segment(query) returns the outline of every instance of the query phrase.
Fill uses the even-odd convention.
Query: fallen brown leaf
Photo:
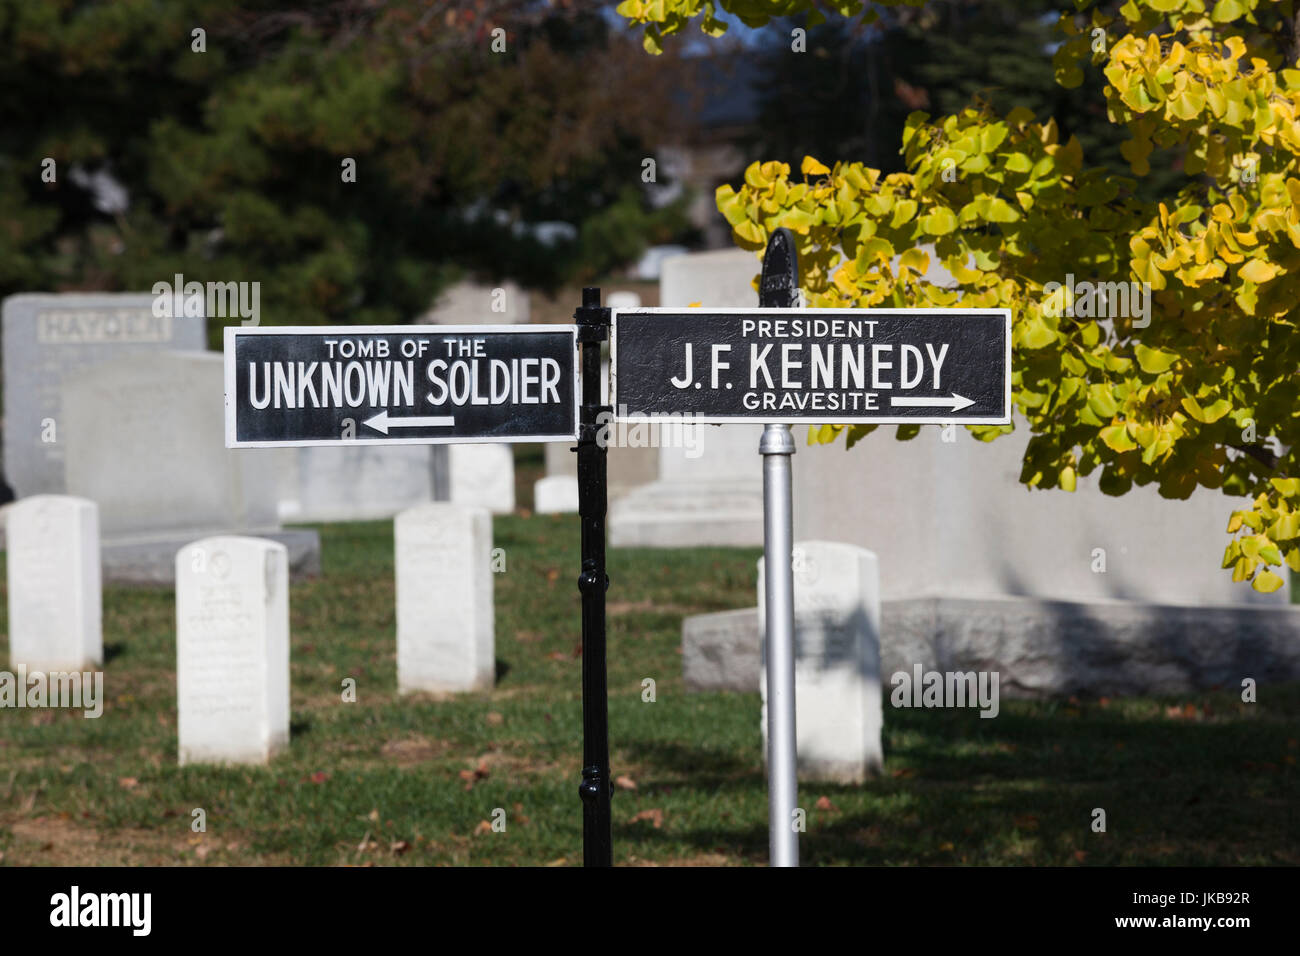
[[[486,761],[480,761],[476,768],[472,770],[463,770],[459,771],[459,778],[466,782],[465,791],[471,790],[475,783],[489,776],[490,771]]]
[[[618,788],[626,790],[637,790],[637,784],[631,777],[624,775],[616,777],[615,784]]]
[[[664,814],[662,809],[655,808],[641,811],[632,817],[632,822],[645,821],[651,822],[654,828],[659,829],[662,825]]]

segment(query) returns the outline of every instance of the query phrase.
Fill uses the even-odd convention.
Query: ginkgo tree
[[[1129,0],[1119,7],[1080,0],[1059,18],[1063,41],[1053,56],[1058,83],[1077,87],[1088,68],[1104,71],[1107,117],[1128,130],[1122,151],[1134,179],[1087,166],[1077,139],[1062,142],[1055,122],[1018,107],[1001,116],[980,100],[951,117],[912,113],[902,137],[907,172],[885,175],[849,158],[831,164],[807,156],[796,175],[784,162],[754,162],[739,189],[719,187],[716,201],[741,247],[759,250],[772,230],[786,226],[796,233],[805,301],[815,307],[930,306],[1009,307],[1013,316],[1013,400],[1031,434],[1020,479],[1029,486],[1073,490],[1078,476],[1098,472],[1099,489],[1113,495],[1154,482],[1165,497],[1185,498],[1200,486],[1247,498],[1250,506],[1230,512],[1224,567],[1262,592],[1281,588],[1283,564],[1300,572],[1300,340],[1295,323],[1300,295],[1300,73],[1294,0]],[[618,11],[645,28],[645,46],[652,51],[694,19],[714,36],[726,29],[707,0],[626,0]],[[752,28],[796,13],[876,16],[858,0],[720,0],[721,7]],[[1147,291],[1149,314],[1074,307],[1075,277],[1101,289]],[[1133,188],[1147,174],[1154,149],[1179,158],[1184,175],[1171,195],[1141,202]],[[810,440],[854,444],[878,425],[814,427]],[[925,279],[930,260],[928,247],[956,281],[939,286]],[[993,440],[1013,426],[970,426],[977,439]],[[913,437],[917,426],[899,426],[899,438]]]

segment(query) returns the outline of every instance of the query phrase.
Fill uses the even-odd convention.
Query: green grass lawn
[[[292,587],[292,744],[267,767],[225,769],[176,766],[174,595],[168,590],[108,588],[104,608],[107,707],[98,721],[65,711],[0,710],[0,849],[4,864],[580,864],[581,820],[577,793],[581,756],[577,516],[513,516],[495,519],[495,545],[506,549],[507,571],[495,577],[498,684],[493,691],[440,700],[396,696],[392,534],[389,522],[322,526],[324,576]],[[889,709],[885,713],[886,774],[865,786],[804,785],[799,796],[808,818],[800,849],[805,864],[1252,864],[1300,862],[1300,812],[1296,801],[1300,687],[1263,686],[1257,704],[1243,704],[1231,691],[1180,698],[1038,703],[1003,701],[997,720],[966,712]],[[756,550],[705,549],[689,551],[611,550],[609,606],[610,710],[614,773],[624,782],[613,802],[617,863],[756,864],[766,862],[766,799],[758,730],[758,694],[684,694],[679,643],[683,615],[753,605]],[[1092,808],[1106,809],[1108,833],[1090,831]],[[343,703],[342,680],[356,678],[359,700]],[[207,833],[190,832],[195,807],[206,812]],[[642,680],[656,680],[657,701],[642,702]],[[505,809],[506,832],[489,830],[495,808]]]

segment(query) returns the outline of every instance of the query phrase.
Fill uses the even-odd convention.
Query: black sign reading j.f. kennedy
[[[1010,311],[1003,309],[659,309],[614,310],[612,363],[615,415],[622,420],[680,419],[704,422],[825,423],[926,423],[1003,424],[1010,421]]]
[[[577,432],[577,339],[575,326],[524,326],[227,327],[225,341],[226,447],[254,447],[303,445],[541,441],[574,440]]]

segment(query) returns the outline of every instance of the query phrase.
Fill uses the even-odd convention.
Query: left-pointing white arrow
[[[891,397],[891,406],[936,407],[948,408],[953,411],[961,410],[975,404],[974,400],[967,399],[953,392],[952,396],[944,397]]]
[[[415,427],[448,427],[454,425],[454,417],[448,416],[419,416],[400,418],[390,418],[385,410],[363,422],[364,425],[387,435],[390,428]]]

